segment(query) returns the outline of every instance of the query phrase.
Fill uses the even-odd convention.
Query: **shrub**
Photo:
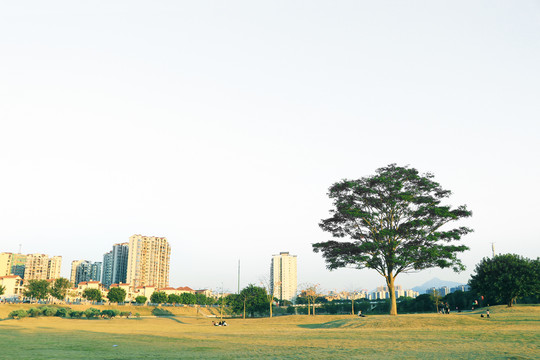
[[[8,315],[9,318],[16,319],[20,319],[25,317],[29,315],[28,314],[27,311],[20,309],[22,310],[17,310],[11,311]]]
[[[44,306],[46,307],[42,307],[41,310],[42,315],[47,316],[52,316],[56,315],[57,311],[57,308],[53,307]]]
[[[88,318],[94,318],[100,315],[101,314],[100,310],[99,310],[95,308],[89,308],[84,311],[84,315]]]
[[[136,312],[138,313],[135,313],[135,317],[138,318],[140,318],[141,314],[140,316],[140,313]]]
[[[120,312],[120,315],[118,316],[123,317],[127,317],[125,318],[130,317],[128,316],[132,313],[130,312]]]
[[[72,310],[69,312],[69,316],[72,318],[80,318],[82,317],[84,313],[83,311],[78,311]]]
[[[27,312],[29,317],[38,317],[42,315],[42,310],[39,308],[29,308]]]
[[[105,310],[101,311],[100,315],[104,317],[110,318],[114,318],[114,317],[119,315],[120,313],[120,311],[118,310],[113,309],[109,310]]]
[[[70,311],[70,309],[69,308],[65,308],[61,307],[56,309],[56,313],[55,316],[60,317],[67,317],[69,315]]]

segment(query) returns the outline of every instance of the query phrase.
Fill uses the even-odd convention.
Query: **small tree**
[[[273,317],[273,304],[275,297],[275,292],[276,286],[282,284],[280,283],[273,283],[272,279],[269,277],[264,277],[261,281],[261,283],[266,292],[266,297],[269,304],[269,317]]]
[[[47,298],[50,288],[49,290],[50,283],[46,280],[29,280],[28,282],[27,289],[24,293],[25,296],[39,299],[43,299]]]
[[[397,275],[411,271],[416,271],[433,267],[446,268],[451,267],[458,272],[465,268],[456,255],[461,252],[468,250],[468,246],[448,244],[453,241],[457,241],[472,230],[466,227],[446,229],[448,223],[471,216],[472,212],[463,205],[454,209],[440,202],[451,195],[451,191],[445,190],[436,182],[431,179],[435,176],[428,173],[421,176],[415,168],[401,167],[392,164],[375,171],[378,174],[355,180],[343,180],[332,185],[328,193],[334,204],[331,217],[320,221],[319,226],[337,238],[349,238],[351,241],[338,241],[332,240],[313,244],[313,251],[321,252],[330,270],[346,267],[374,269],[385,278],[390,296],[390,315],[397,315],[397,309],[394,282]]]
[[[72,285],[67,278],[59,278],[54,281],[54,282],[50,290],[50,294],[54,297],[59,300],[64,300],[66,296],[68,289],[72,287]]]
[[[168,298],[166,293],[162,291],[156,291],[152,293],[150,300],[153,303],[159,304],[166,303]]]
[[[474,292],[489,299],[504,303],[510,308],[518,297],[533,296],[540,293],[540,259],[532,260],[513,254],[504,254],[489,258],[484,258],[476,267],[475,272],[470,279],[469,284]]]
[[[179,303],[186,304],[195,304],[197,300],[195,294],[185,292],[179,295]]]
[[[181,303],[181,297],[179,295],[173,294],[169,294],[167,299],[167,303],[173,304],[176,303]]]
[[[315,315],[315,305],[316,301],[320,296],[320,291],[319,284],[307,284],[309,285],[305,285],[305,287],[303,291],[302,292],[302,296],[306,298],[308,303],[308,315],[310,315],[310,303],[312,307],[311,315]]]
[[[119,303],[124,302],[124,301],[126,297],[126,291],[123,289],[119,287],[114,287],[109,290],[109,291],[107,295],[108,300],[111,302],[115,303]]]
[[[439,304],[442,298],[439,291],[435,289],[432,289],[431,296],[435,305],[435,308],[436,312],[439,312]]]
[[[85,289],[83,293],[83,297],[91,301],[101,301],[102,299],[102,294],[100,290],[98,289]]]
[[[267,294],[265,289],[261,287],[258,287],[250,283],[246,288],[242,289],[239,295],[230,295],[227,299],[233,309],[237,313],[243,312],[245,313],[249,313],[251,317],[254,317],[255,313],[260,313],[264,312],[268,305]]]
[[[0,295],[3,295],[5,292],[5,286],[0,286]]]
[[[135,300],[137,304],[142,304],[146,303],[147,299],[147,297],[140,295],[142,296],[137,296],[135,299]]]

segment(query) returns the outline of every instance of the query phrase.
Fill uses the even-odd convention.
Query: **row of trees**
[[[215,303],[214,299],[201,294],[183,293],[179,295],[173,294],[168,295],[164,292],[160,291],[157,291],[152,294],[150,298],[150,302],[157,304],[169,303],[170,304],[184,304],[191,305],[189,304],[207,305],[211,305]],[[137,303],[138,301],[137,299],[142,298],[140,297],[136,298]],[[144,298],[144,302],[147,300]]]
[[[55,280],[52,284],[46,280],[29,280],[27,288],[24,294],[25,296],[37,299],[45,299],[50,295],[60,300],[65,299],[67,292],[72,286],[70,282],[64,278],[60,278]],[[150,301],[157,304],[166,303],[212,305],[216,300],[207,297],[203,294],[198,294],[184,293],[179,295],[173,294],[167,295],[165,292],[157,291],[151,295]],[[125,289],[114,287],[108,291],[107,300],[113,303],[121,303],[125,301],[127,295]],[[85,299],[98,302],[103,300],[102,292],[98,289],[85,289],[82,295]],[[142,304],[146,303],[147,299],[145,296],[137,296],[134,302]]]

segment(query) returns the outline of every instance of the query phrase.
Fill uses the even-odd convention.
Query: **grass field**
[[[384,316],[370,316],[363,318],[342,315],[288,316],[269,319],[229,319],[229,327],[213,327],[210,319],[188,312],[167,318],[144,317],[139,319],[94,320],[53,318],[27,318],[20,320],[0,320],[0,359],[201,359],[221,358],[226,359],[281,358],[300,359],[457,359],[540,359],[540,306],[519,306],[515,308],[491,307],[491,319],[480,318],[479,313],[453,314],[448,315],[430,314],[400,315],[396,317]],[[7,312],[5,308],[0,310],[0,314]]]

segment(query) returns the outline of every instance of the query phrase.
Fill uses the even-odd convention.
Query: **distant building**
[[[127,272],[127,282],[136,288],[140,286],[154,286],[157,288],[163,288],[168,287],[169,283],[170,259],[171,248],[165,237],[160,237],[137,235],[130,236]]]
[[[14,275],[18,275],[22,278],[24,278],[25,267],[27,255],[10,253],[9,252],[0,253],[0,276]]]
[[[49,258],[49,256],[44,254],[30,254],[26,256],[24,279],[27,280],[39,280],[56,279],[60,277],[61,264],[62,258],[61,256],[54,256]]]
[[[394,289],[396,298],[397,300],[401,297],[408,297],[415,298],[420,294],[417,292],[409,289],[405,289],[400,285],[395,285]],[[390,297],[387,286],[378,286],[376,291],[369,294],[369,299],[372,300],[385,299],[389,299]]]
[[[458,286],[450,288],[450,292],[452,293],[456,291],[461,291],[463,292],[470,291],[470,286],[468,285],[458,285]]]
[[[127,283],[127,269],[129,253],[129,243],[120,243],[118,244],[114,244],[112,250],[104,255],[103,264],[103,269],[102,282],[104,286],[108,288],[112,284]]]
[[[23,294],[24,288],[23,281],[21,277],[17,275],[6,275],[4,276],[0,276],[0,286],[4,287],[4,293],[0,297],[6,299],[15,298],[20,298]]]
[[[277,299],[291,301],[296,296],[297,286],[297,255],[290,255],[289,252],[280,252],[280,255],[273,255],[271,264],[270,275],[270,290]]]
[[[106,288],[110,287],[111,284],[113,284],[112,278],[113,258],[112,254],[112,250],[104,254],[103,258],[102,275],[102,283]]]
[[[93,263],[89,261],[83,260],[77,260],[72,262],[71,281],[76,288],[80,282],[98,281],[99,283],[101,280],[101,270],[102,262],[97,262]]]

